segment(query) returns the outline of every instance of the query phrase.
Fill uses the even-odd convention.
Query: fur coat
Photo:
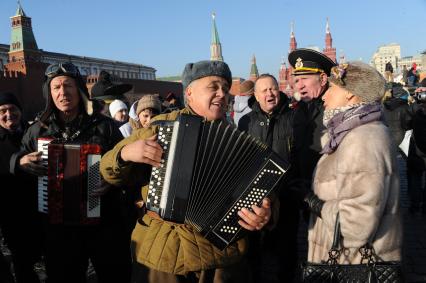
[[[319,198],[325,201],[320,217],[311,216],[308,237],[309,244],[308,261],[313,262],[321,262],[327,260],[333,237],[336,215],[338,211],[340,216],[341,230],[345,252],[340,257],[340,263],[359,263],[361,258],[358,249],[370,240],[378,257],[383,260],[400,260],[401,256],[402,232],[399,204],[399,176],[394,147],[388,130],[382,122],[375,121],[355,128],[345,136],[337,149],[333,153],[323,155],[317,165],[314,175],[313,189]],[[322,138],[327,139],[327,135]]]

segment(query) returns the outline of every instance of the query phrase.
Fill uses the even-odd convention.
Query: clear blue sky
[[[50,51],[138,63],[157,68],[157,77],[179,75],[186,63],[206,59],[210,57],[211,25],[211,13],[216,12],[216,21],[222,46],[224,59],[230,66],[234,76],[249,77],[251,55],[256,54],[259,71],[277,75],[282,56],[287,56],[289,45],[290,22],[294,21],[298,47],[315,46],[323,48],[324,44],[326,18],[329,18],[333,42],[339,54],[342,49],[348,60],[359,59],[368,62],[378,46],[390,43],[400,43],[402,56],[413,55],[426,49],[426,33],[425,29],[426,13],[426,0],[354,0],[350,1],[340,0],[313,1],[309,0],[266,0],[262,1],[240,0],[95,0],[20,0],[27,15],[32,17],[33,29],[39,48]],[[10,16],[15,14],[18,3],[14,0],[0,0],[0,43],[9,44],[10,38]]]

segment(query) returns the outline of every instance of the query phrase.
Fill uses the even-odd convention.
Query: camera
[[[415,99],[417,103],[426,103],[426,91],[422,92],[419,92],[415,93],[412,95],[414,99]]]

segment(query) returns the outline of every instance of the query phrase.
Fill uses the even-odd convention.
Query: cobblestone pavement
[[[419,214],[410,214],[408,210],[409,206],[409,198],[407,188],[406,169],[405,162],[402,157],[398,157],[398,161],[400,169],[401,187],[400,197],[403,222],[403,269],[405,277],[407,283],[426,283],[426,215]],[[306,260],[307,250],[307,225],[301,220],[302,225],[299,230],[299,235],[298,239],[299,243],[299,260],[302,261]]]
[[[401,194],[400,194],[404,228],[403,235],[403,267],[407,283],[415,283],[426,282],[426,215],[418,214],[411,214],[408,212],[409,200],[407,189],[407,183],[405,171],[405,163],[402,158],[399,158],[400,171],[401,175]],[[302,261],[306,260],[307,250],[307,227],[302,220],[299,232],[299,260]],[[44,280],[45,279],[43,263],[40,263],[35,267],[39,273],[40,277]],[[89,269],[89,283],[96,283],[96,281],[93,270]],[[10,256],[9,251],[2,245],[2,241],[0,241],[1,248],[5,255]]]

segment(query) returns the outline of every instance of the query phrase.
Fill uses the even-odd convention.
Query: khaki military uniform
[[[179,224],[165,221],[150,214],[145,214],[137,223],[132,235],[132,244],[134,248],[135,257],[138,262],[152,269],[162,272],[178,275],[187,275],[192,272],[199,272],[229,266],[240,262],[247,249],[246,239],[242,239],[222,251],[214,246],[199,233],[193,230],[191,226],[184,224]],[[135,182],[143,182],[142,197],[146,200],[151,167],[145,164],[119,162],[118,157],[121,150],[124,146],[140,139],[149,138],[158,132],[158,126],[154,125],[147,129],[138,129],[129,137],[121,141],[110,151],[103,156],[101,163],[101,173],[109,183],[119,186]],[[156,116],[153,122],[157,120],[175,120],[180,113],[190,114],[190,110],[186,108],[181,110]]]

